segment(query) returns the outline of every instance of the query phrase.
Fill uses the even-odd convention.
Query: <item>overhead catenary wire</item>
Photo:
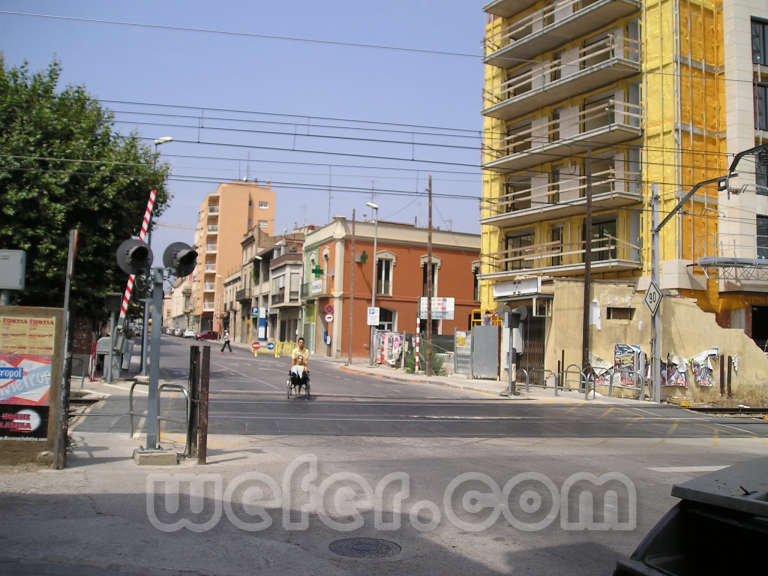
[[[74,22],[146,29],[169,32],[179,32],[291,42],[395,52],[400,53],[420,54],[427,56],[441,56],[482,61],[486,56],[479,52],[475,53],[436,49],[398,46],[392,45],[338,40],[334,40],[296,36],[226,30],[211,28],[165,24],[155,24],[132,21],[97,18],[5,10],[0,10],[0,15],[53,20],[67,22]],[[537,59],[506,56],[503,58],[518,65],[538,63]],[[646,74],[678,77],[682,74],[660,70],[647,70]],[[732,78],[718,74],[717,79],[727,82],[752,83],[740,78]],[[568,41],[571,37],[550,30],[549,35]]]

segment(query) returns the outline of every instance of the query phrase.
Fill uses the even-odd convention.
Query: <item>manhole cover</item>
[[[357,537],[359,538],[338,539],[330,543],[329,548],[332,552],[338,555],[353,558],[383,558],[397,555],[401,550],[401,546],[394,542],[381,539]]]

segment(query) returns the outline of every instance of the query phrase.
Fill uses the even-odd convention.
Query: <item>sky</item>
[[[199,204],[222,182],[244,179],[270,181],[277,194],[275,234],[308,224],[325,225],[331,216],[370,216],[365,203],[375,199],[381,221],[427,224],[427,180],[433,176],[433,226],[479,234],[480,161],[483,1],[390,0],[375,2],[298,0],[279,2],[236,0],[134,0],[127,2],[96,0],[1,0],[0,5],[0,47],[8,67],[28,62],[32,71],[42,70],[56,57],[63,67],[62,84],[85,85],[89,93],[114,112],[117,131],[136,131],[149,146],[158,137],[171,136],[174,140],[157,148],[171,168],[169,188],[173,198],[152,237],[153,252],[158,256],[171,241],[193,242]],[[406,48],[399,50],[364,47],[360,44]]]

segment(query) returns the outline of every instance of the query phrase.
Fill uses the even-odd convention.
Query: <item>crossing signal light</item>
[[[139,240],[133,239],[128,239],[121,243],[116,254],[117,263],[121,270],[129,274],[139,274],[144,272],[151,266],[153,259],[153,254],[151,248],[145,243]]]
[[[197,252],[190,246],[182,242],[176,242],[169,245],[166,249],[163,256],[163,263],[165,268],[169,269],[178,277],[185,277],[192,273],[196,265],[197,257]]]

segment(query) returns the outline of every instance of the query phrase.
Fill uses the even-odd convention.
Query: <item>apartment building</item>
[[[376,240],[375,289],[379,318],[378,329],[414,333],[419,319],[418,303],[427,293],[427,229],[408,224],[364,221],[354,223],[354,241],[352,222],[343,217],[335,217],[329,224],[307,233],[304,244],[304,280],[302,291],[304,302],[304,335],[307,345],[314,353],[344,358],[348,355],[350,338],[354,357],[369,357],[369,338],[370,328],[367,324],[367,308],[371,306],[372,290],[374,286],[374,239]],[[468,327],[473,310],[479,307],[476,277],[480,244],[479,235],[439,230],[432,230],[432,259],[433,297],[451,298],[454,305],[453,319],[433,319],[434,334],[453,334],[454,329],[464,330]],[[426,329],[426,320],[421,320],[422,330]]]
[[[653,189],[658,190],[660,218],[671,212],[696,183],[726,175],[735,154],[761,144],[768,122],[765,55],[768,44],[768,6],[764,1],[704,2],[696,0],[495,0],[486,4],[485,69],[482,109],[484,128],[482,230],[480,290],[483,310],[494,311],[501,307],[525,309],[528,367],[554,369],[560,354],[547,343],[556,333],[568,345],[570,360],[581,363],[581,325],[569,314],[558,319],[557,310],[583,309],[583,302],[569,288],[558,303],[557,281],[584,280],[588,252],[591,279],[601,285],[633,286],[646,291],[651,278],[651,214]],[[739,178],[730,180],[730,190],[704,185],[660,231],[660,286],[667,295],[694,299],[702,311],[716,313],[719,326],[741,328],[757,340],[768,338],[765,315],[768,310],[767,282],[754,273],[760,266],[758,256],[768,255],[768,190],[759,187],[766,174],[751,154],[738,168]],[[620,315],[622,321],[647,321],[646,317],[627,308]],[[597,342],[606,334],[593,321],[589,331]],[[596,301],[598,317],[611,318],[607,306]],[[740,269],[722,259],[739,256],[744,266]]]
[[[194,306],[194,324],[197,329],[223,331],[225,320],[228,316],[223,307],[224,295],[224,282],[227,277],[241,269],[242,252],[240,243],[248,231],[256,227],[271,235],[274,229],[275,195],[268,182],[264,185],[254,182],[232,182],[219,185],[215,193],[208,195],[200,206],[195,242],[198,252],[198,264],[193,274],[192,299]]]

